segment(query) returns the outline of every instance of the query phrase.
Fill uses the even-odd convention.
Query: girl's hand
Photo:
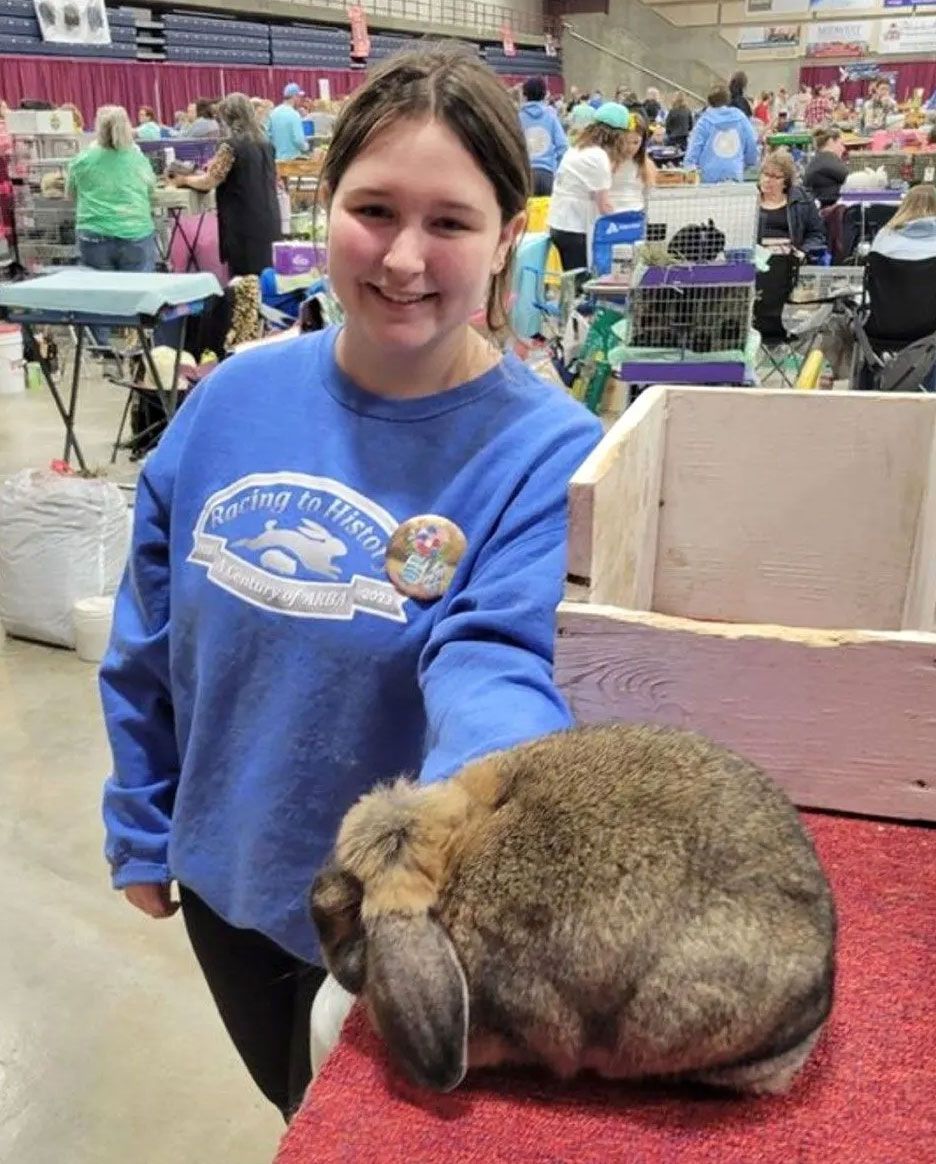
[[[171,884],[160,884],[146,883],[125,887],[124,896],[129,903],[149,916],[156,919],[168,918],[174,915],[180,907],[180,903],[171,899]]]

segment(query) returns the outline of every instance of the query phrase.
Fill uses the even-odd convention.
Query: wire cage
[[[914,181],[916,155],[898,151],[861,151],[850,152],[844,160],[850,173],[859,171],[884,169],[889,182]]]
[[[707,262],[744,261],[752,257],[756,242],[759,206],[757,185],[751,183],[729,183],[716,185],[652,188],[648,192],[646,215],[646,239],[649,244],[663,244],[670,254],[689,262]],[[707,228],[708,239],[703,242],[699,233],[701,228]],[[723,241],[716,251],[715,244],[721,237]]]
[[[639,273],[631,292],[628,343],[632,348],[653,349],[674,349],[686,354],[706,354],[744,351],[752,323],[755,296],[754,273],[749,264],[724,264],[710,266],[651,268]]]
[[[148,158],[157,176],[161,176],[166,170],[166,152],[168,148],[173,151],[175,161],[192,164],[199,168],[205,168],[219,148],[219,139],[205,139],[168,138],[149,141],[141,141],[137,143],[142,151]]]

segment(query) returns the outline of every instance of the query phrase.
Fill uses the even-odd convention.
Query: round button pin
[[[458,525],[446,518],[433,514],[415,516],[401,523],[391,537],[386,554],[385,565],[386,572],[394,586],[400,593],[419,600],[435,600],[446,592],[467,545],[465,535]]]

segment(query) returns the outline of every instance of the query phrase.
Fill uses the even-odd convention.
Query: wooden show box
[[[647,721],[699,730],[757,762],[783,786],[798,805],[909,819],[936,820],[936,397],[660,387],[650,389],[622,416],[571,481],[568,599],[560,606],[555,674],[580,722]]]

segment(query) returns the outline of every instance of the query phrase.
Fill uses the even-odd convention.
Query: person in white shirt
[[[583,130],[576,144],[566,151],[557,171],[548,216],[548,229],[565,271],[587,268],[589,260],[589,242],[597,216],[613,212],[611,193],[615,168],[628,158],[627,138],[631,124],[631,115],[625,106],[612,102],[605,102],[596,111],[594,121]]]
[[[657,170],[655,164],[647,155],[646,151],[649,138],[649,127],[640,115],[631,113],[630,127],[624,134],[624,157],[613,170],[610,198],[613,211],[641,211],[645,209],[647,188],[655,184]]]

